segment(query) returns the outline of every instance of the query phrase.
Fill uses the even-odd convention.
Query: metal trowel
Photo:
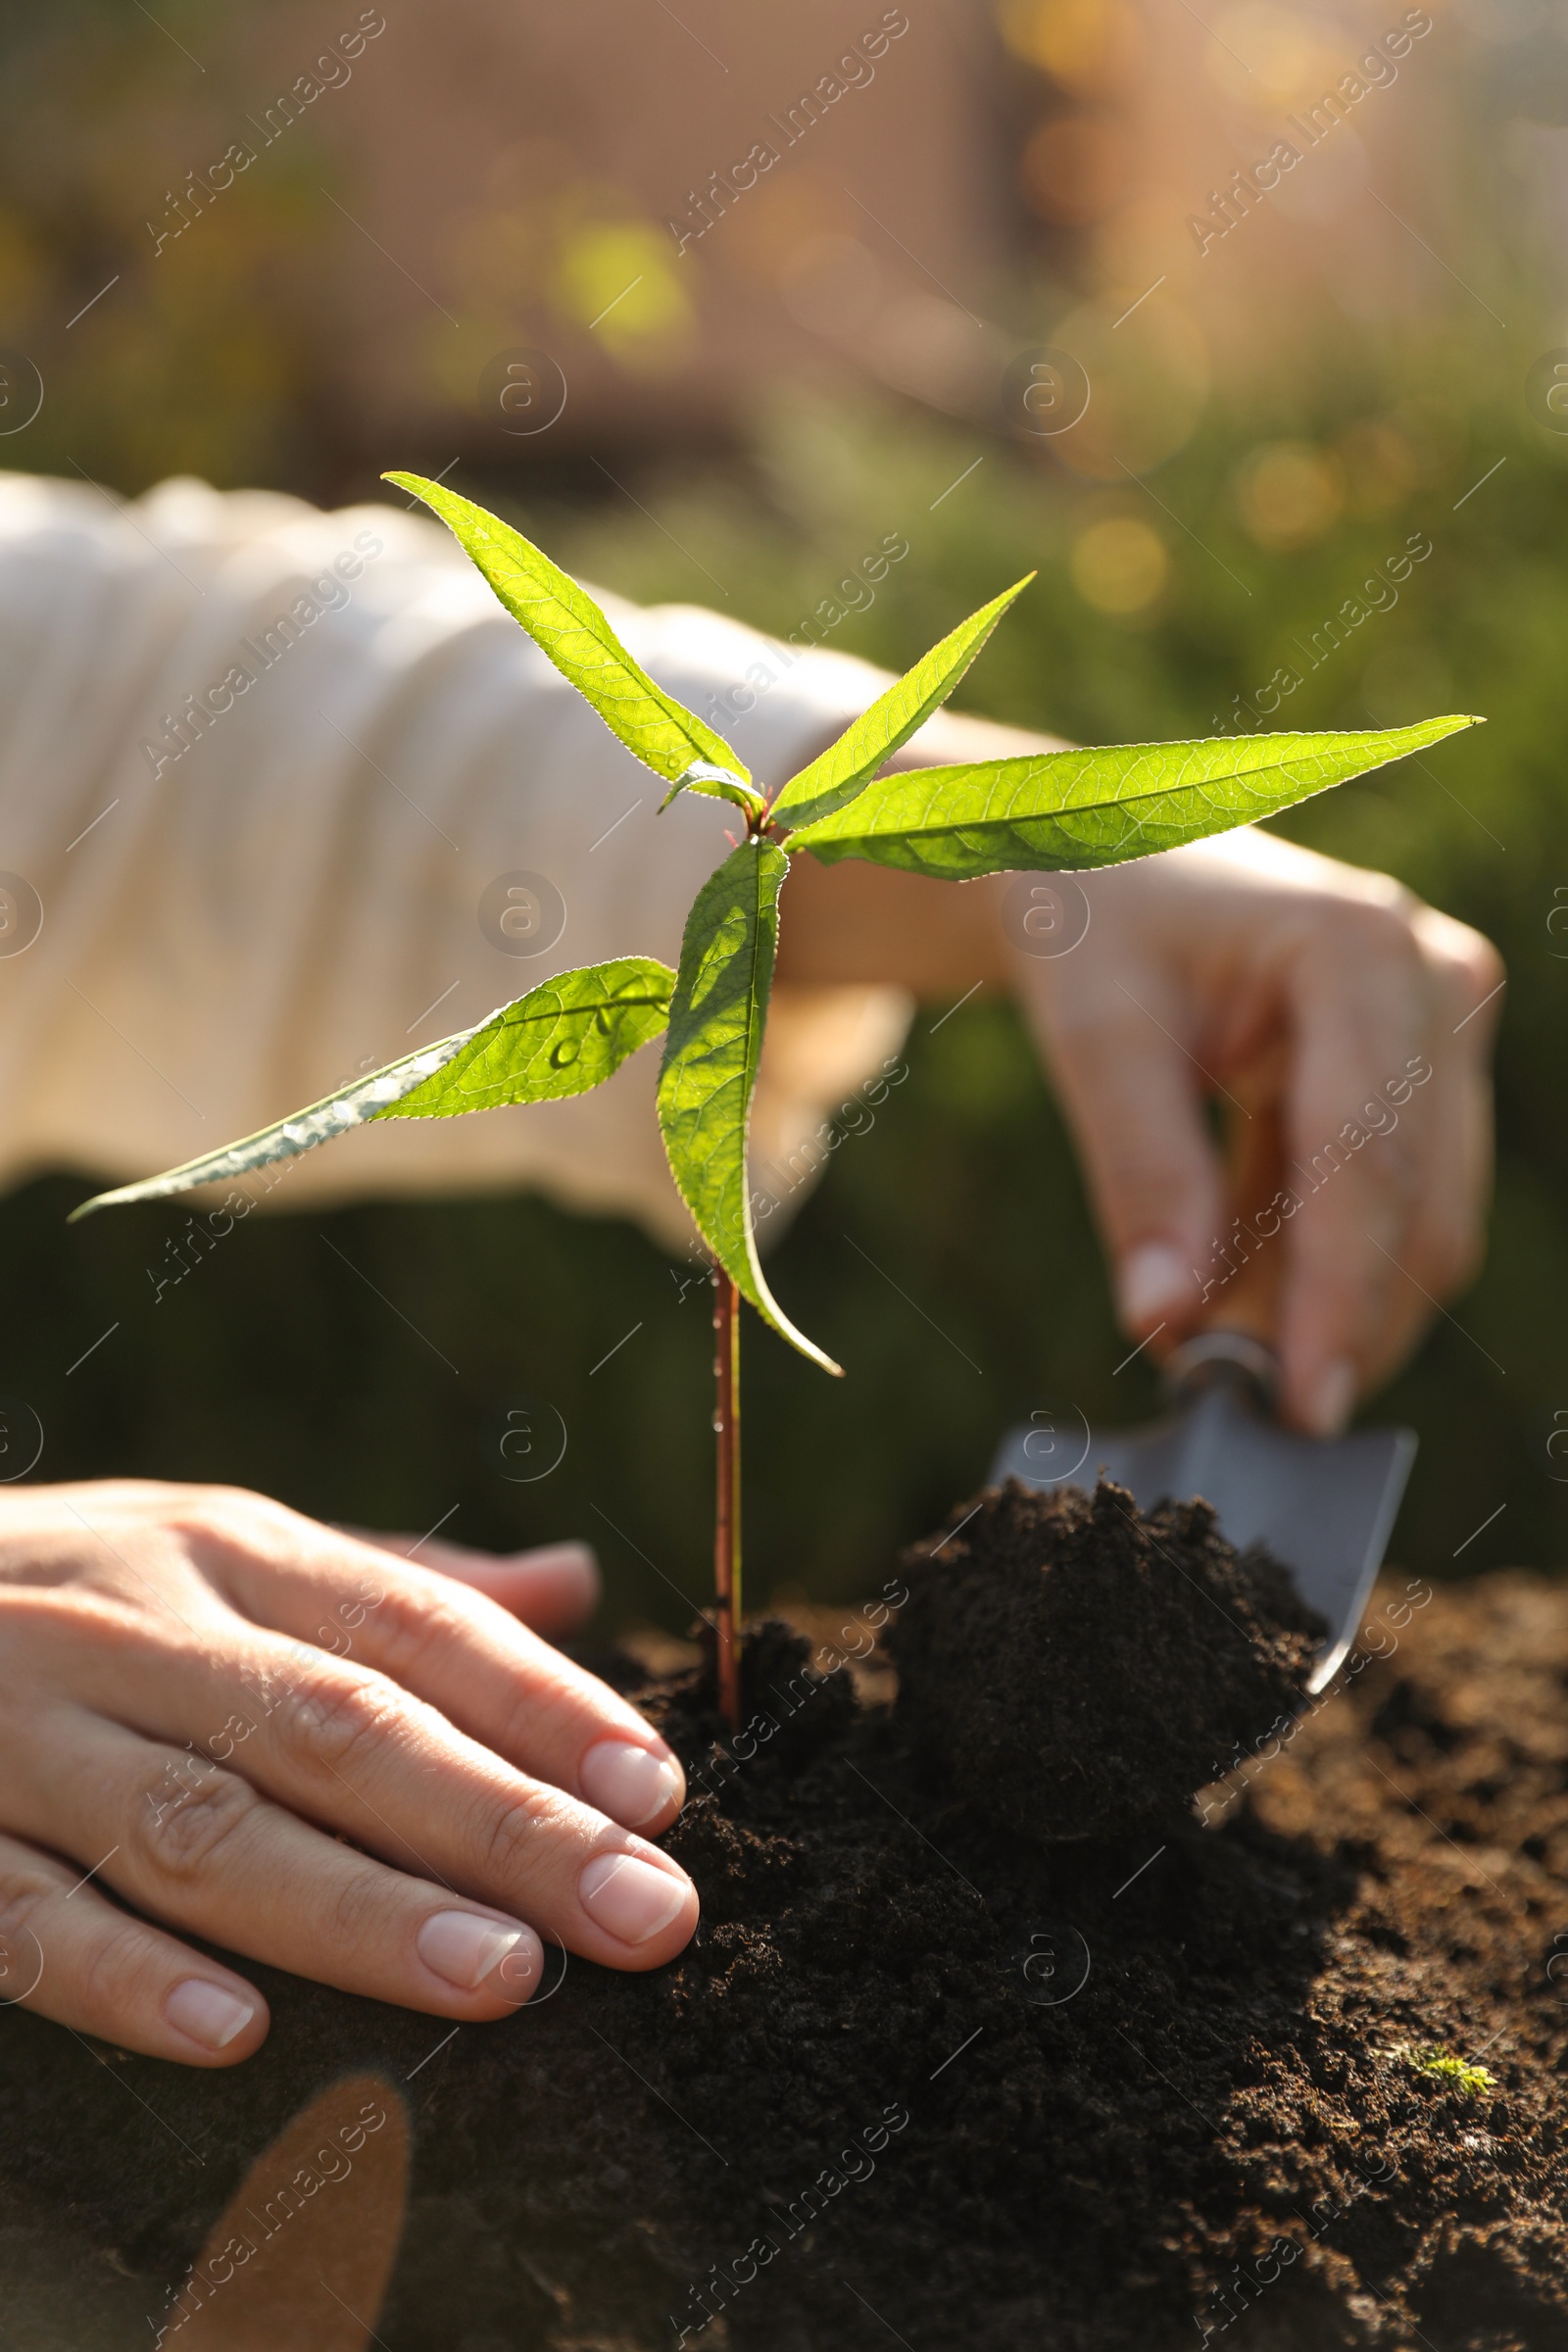
[[[1214,1507],[1220,1533],[1239,1550],[1259,1542],[1292,1570],[1300,1594],[1330,1625],[1308,1687],[1314,1693],[1325,1687],[1355,1641],[1418,1446],[1415,1432],[1404,1428],[1364,1429],[1335,1440],[1316,1440],[1284,1428],[1275,1415],[1278,1366],[1270,1345],[1283,1244],[1277,1215],[1274,1234],[1258,1235],[1244,1212],[1232,1228],[1241,1263],[1213,1298],[1214,1322],[1177,1348],[1163,1368],[1171,1409],[1154,1423],[1132,1430],[1081,1429],[1071,1437],[1055,1423],[1013,1429],[1003,1441],[990,1477],[995,1484],[1012,1475],[1040,1490],[1067,1483],[1092,1486],[1099,1469],[1129,1490],[1144,1510],[1163,1499],[1203,1498]],[[1237,1199],[1267,1201],[1276,1197],[1255,1180],[1279,1168],[1270,1115],[1261,1110],[1235,1170]]]

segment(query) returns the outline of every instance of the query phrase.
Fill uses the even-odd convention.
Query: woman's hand
[[[1262,1250],[1279,1251],[1275,1333],[1286,1415],[1305,1430],[1327,1435],[1408,1355],[1439,1302],[1469,1281],[1481,1259],[1492,1157],[1490,1053],[1504,968],[1485,937],[1421,903],[1396,883],[1249,829],[1079,879],[1091,919],[1080,946],[1061,956],[1036,956],[1012,923],[1014,980],[1036,1024],[1079,1145],[1129,1333],[1162,1354],[1200,1320],[1224,1319],[1229,1270]],[[1235,1103],[1238,1126],[1264,1110],[1284,1139],[1277,1209],[1234,1245],[1226,1174],[1203,1114],[1206,1098]]]
[[[338,1987],[466,2023],[508,2015],[546,1980],[546,1942],[613,1967],[643,1971],[673,1957],[694,1932],[699,1900],[684,1872],[645,1838],[668,1827],[684,1798],[679,1763],[631,1706],[523,1627],[502,1602],[561,1628],[593,1602],[593,1558],[579,1545],[499,1561],[444,1544],[340,1534],[251,1493],[126,1481],[13,1490],[0,1500],[0,1997],[145,2054],[201,2066],[228,2065],[255,2052],[269,2029],[265,2001],[243,1978],[179,1941],[179,1931]],[[444,1574],[397,1555],[413,1548],[438,1559]]]

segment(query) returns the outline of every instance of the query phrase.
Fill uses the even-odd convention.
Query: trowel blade
[[[1204,1498],[1215,1509],[1219,1531],[1238,1550],[1259,1542],[1292,1570],[1302,1596],[1330,1625],[1309,1688],[1324,1689],[1356,1638],[1416,1452],[1416,1434],[1403,1428],[1363,1430],[1336,1440],[1315,1440],[1283,1429],[1227,1383],[1214,1383],[1163,1420],[1133,1431],[1092,1431],[1074,1467],[1058,1470],[1055,1465],[1078,1450],[1053,1428],[1017,1428],[1004,1437],[991,1473],[993,1484],[1012,1475],[1042,1491],[1062,1484],[1092,1485],[1101,1468],[1147,1509],[1163,1499]]]

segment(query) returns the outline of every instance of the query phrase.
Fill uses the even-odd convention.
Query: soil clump
[[[1124,1490],[1102,1479],[1092,1498],[1074,1487],[1037,1493],[1013,1481],[956,1508],[946,1529],[900,1563],[910,1593],[890,1634],[901,1724],[965,1793],[1004,1823],[1040,1841],[1115,1834],[1182,1809],[1194,1791],[1214,1778],[1234,1745],[1247,1747],[1292,1719],[1303,1696],[1326,1623],[1302,1604],[1287,1573],[1261,1550],[1240,1555],[1218,1535],[1208,1503],[1165,1503],[1144,1516]]]
[[[373,2340],[397,2352],[1169,2352],[1222,2338],[1229,2352],[1559,2352],[1568,2339],[1564,2102],[1568,2079],[1568,1587],[1517,1573],[1446,1590],[1386,1579],[1341,1687],[1281,1732],[1233,1726],[1238,1770],[1183,1815],[1168,1801],[1180,1774],[1134,1759],[1128,1779],[1158,1795],[1154,1818],[1054,1841],[1037,1791],[1020,1812],[960,1773],[930,1690],[943,1610],[912,1563],[898,1647],[909,1670],[910,1707],[860,1703],[848,1660],[878,1612],[840,1613],[829,1642],[764,1625],[745,1652],[746,1735],[725,1746],[705,1671],[615,1670],[688,1760],[694,1794],[668,1842],[700,1886],[704,1925],[679,1960],[641,1978],[565,1964],[553,1991],[502,2025],[460,2030],[240,1963],[272,2002],[273,2033],[255,2061],[208,2074],[94,2048],[21,2010],[0,2017],[0,2253],[10,2277],[0,2341],[20,2352],[115,2352],[206,2344],[247,2291],[235,2267],[184,2334],[170,2298],[249,2168],[311,2097],[369,2073],[408,2113],[414,2169],[400,2249]],[[970,1523],[957,1587],[995,1544],[1011,1581],[1028,1514],[1003,1497]],[[1061,1548],[1122,1542],[1086,1501],[1046,1516]],[[1289,1659],[1292,1624],[1258,1600],[1265,1653]],[[1143,1703],[1133,1641],[1100,1674]],[[1489,2071],[1465,2085],[1421,2055],[1434,2048]],[[313,2247],[339,2188],[318,2182]],[[1139,1539],[1171,1545],[1175,1523],[1155,1517]],[[1179,1542],[1202,1551],[1211,1536],[1192,1517]],[[269,2237],[270,2259],[287,2256],[287,2219]]]

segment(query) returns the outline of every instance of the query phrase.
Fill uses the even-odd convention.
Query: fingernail
[[[256,2004],[208,1980],[190,1979],[177,1984],[166,1998],[164,2006],[167,2020],[195,2042],[215,2051],[226,2047],[243,2030],[256,2014]]]
[[[1348,1417],[1355,1396],[1355,1376],[1352,1366],[1343,1359],[1336,1359],[1324,1367],[1317,1381],[1309,1401],[1307,1418],[1310,1428],[1321,1437],[1332,1437],[1340,1433]]]
[[[687,1899],[689,1881],[634,1856],[605,1853],[592,1858],[579,1876],[578,1897],[594,1922],[628,1944],[640,1944],[652,1938],[670,1923]]]
[[[494,1973],[495,1981],[494,1988],[520,2002],[527,2000],[537,1989],[543,1976],[543,1945],[535,1936],[530,1935],[518,1945],[503,1957]]]
[[[676,1765],[644,1747],[619,1739],[606,1739],[589,1747],[578,1770],[581,1792],[587,1801],[626,1828],[638,1828],[666,1809],[679,1792],[680,1777]]]
[[[447,1911],[433,1914],[422,1923],[416,1939],[416,1950],[426,1966],[453,1985],[465,1990],[476,1989],[494,1970],[526,1942],[532,1946],[536,1968],[539,1958],[538,1940],[529,1928],[469,1912]]]
[[[1135,1249],[1119,1266],[1116,1282],[1119,1312],[1124,1323],[1136,1329],[1152,1323],[1185,1303],[1193,1282],[1186,1259],[1174,1247],[1161,1243],[1147,1243]]]

